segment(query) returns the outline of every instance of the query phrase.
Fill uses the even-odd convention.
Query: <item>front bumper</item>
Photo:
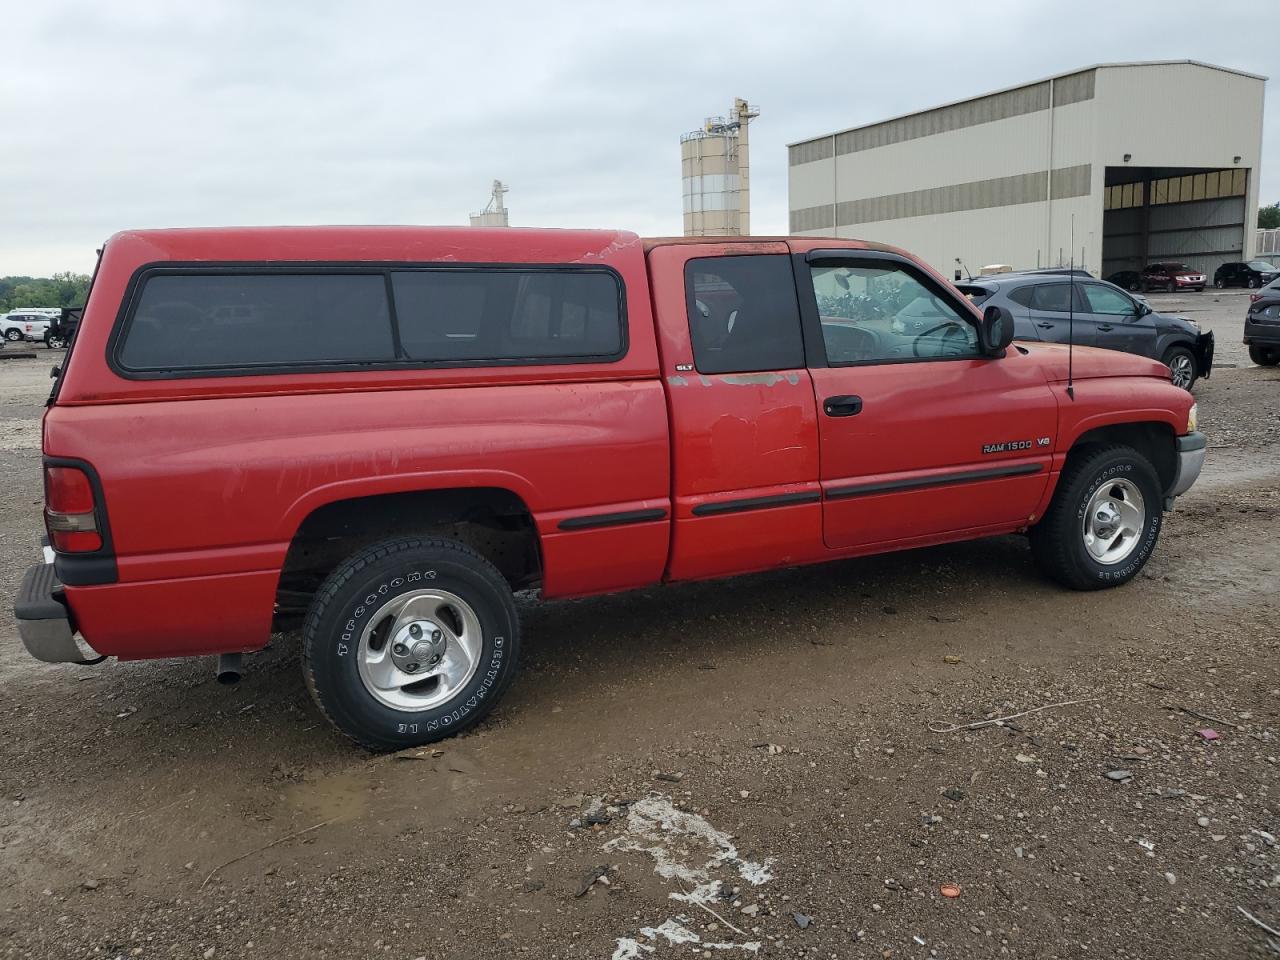
[[[1207,331],[1198,335],[1193,350],[1196,355],[1198,367],[1198,373],[1201,378],[1208,379],[1211,375],[1215,350],[1215,339],[1212,331]]]
[[[1189,490],[1198,478],[1202,469],[1207,448],[1207,440],[1203,433],[1193,432],[1176,438],[1176,458],[1174,479],[1165,494],[1166,505],[1172,504],[1173,499]]]
[[[28,568],[14,602],[14,613],[23,645],[32,656],[44,662],[90,664],[100,662],[104,657],[86,656],[77,641],[63,594],[62,585],[58,580],[52,563],[46,562]]]

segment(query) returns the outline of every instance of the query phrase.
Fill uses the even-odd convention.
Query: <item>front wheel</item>
[[[455,540],[414,537],[380,542],[353,555],[328,577],[314,598],[303,629],[303,663],[305,680],[318,707],[339,730],[358,743],[375,750],[402,749],[443,739],[476,724],[494,705],[514,677],[520,628],[511,590],[502,575],[484,557]]]
[[[1152,465],[1132,447],[1108,446],[1072,455],[1061,475],[1053,500],[1042,521],[1029,531],[1033,555],[1042,572],[1065,586],[1078,590],[1093,590],[1125,584],[1141,570],[1155,549],[1162,521],[1162,500],[1160,482]]]
[[[4,332],[4,338],[10,342],[17,342],[23,339],[23,335],[21,331],[15,328],[11,328]]]
[[[1266,347],[1255,344],[1249,345],[1249,354],[1251,361],[1260,366],[1268,367],[1277,365],[1280,361],[1280,347]]]
[[[1164,356],[1163,361],[1170,371],[1173,384],[1188,391],[1193,387],[1198,375],[1196,361],[1193,353],[1186,347],[1177,346],[1171,348]]]
[[[1258,279],[1250,277],[1247,282],[1247,288],[1253,289],[1259,286],[1260,281]]]

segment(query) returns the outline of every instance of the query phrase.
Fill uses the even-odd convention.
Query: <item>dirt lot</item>
[[[499,709],[477,731],[406,757],[371,757],[333,733],[310,704],[298,669],[296,637],[280,636],[234,689],[217,686],[209,660],[47,667],[24,656],[10,620],[0,633],[0,957],[598,958],[768,955],[788,957],[1274,957],[1265,933],[1237,908],[1280,930],[1280,373],[1249,366],[1237,344],[1242,298],[1207,294],[1189,314],[1219,329],[1221,369],[1198,389],[1201,423],[1212,444],[1204,478],[1167,519],[1159,550],[1139,580],[1121,590],[1073,595],[1040,580],[1019,537],[616,597],[525,607],[525,669]],[[48,357],[0,363],[0,580],[10,596],[39,536],[39,429]],[[963,724],[1066,701],[1076,702],[973,731],[931,732],[931,722]]]

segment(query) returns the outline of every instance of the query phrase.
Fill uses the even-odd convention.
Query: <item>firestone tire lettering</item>
[[[501,575],[485,558],[459,542],[443,539],[406,538],[377,544],[352,556],[330,575],[315,597],[304,628],[304,677],[319,708],[337,728],[356,741],[375,750],[397,749],[424,744],[457,733],[479,721],[495,705],[514,675],[519,623],[510,589]],[[358,658],[352,655],[378,604],[399,593],[419,589],[423,581],[436,581],[471,605],[481,622],[483,664],[463,690],[433,709],[414,712],[392,709],[370,696],[359,676]]]
[[[1156,470],[1139,452],[1127,446],[1115,445],[1074,451],[1059,479],[1053,500],[1041,521],[1030,530],[1032,551],[1038,565],[1045,574],[1072,589],[1091,590],[1117,586],[1128,582],[1143,568],[1155,549],[1162,523],[1162,490]],[[1121,477],[1135,484],[1141,490],[1146,514],[1140,542],[1121,566],[1109,566],[1098,562],[1087,552],[1082,534],[1086,511],[1092,495],[1107,482]]]

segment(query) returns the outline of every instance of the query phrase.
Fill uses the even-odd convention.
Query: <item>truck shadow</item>
[[[476,730],[481,733],[501,725],[504,736],[536,716],[562,705],[616,696],[619,689],[645,686],[659,669],[671,680],[695,684],[709,675],[701,672],[731,660],[774,670],[779,655],[795,657],[830,647],[858,660],[889,649],[896,655],[928,648],[940,633],[1000,609],[1013,596],[1061,592],[1037,576],[1024,539],[1006,537],[711,581],[578,600],[538,603],[526,596],[520,600],[523,629],[522,668],[504,700]],[[287,781],[299,771],[342,764],[366,754],[332,730],[312,704],[301,677],[299,634],[276,634],[267,650],[247,658],[243,681],[229,688],[215,683],[212,658],[101,664],[96,667],[25,673],[16,706],[44,736],[79,754],[77,781],[109,776],[125,757],[132,768],[166,765],[194,752],[235,756],[239,775]],[[23,748],[14,742],[0,754]]]
[[[998,604],[1011,593],[1029,588],[1059,590],[1036,572],[1025,539],[1011,536],[766,572],[727,579],[681,584],[581,600],[530,603],[521,610],[524,626],[523,665],[528,670],[551,669],[566,660],[611,671],[644,668],[635,662],[636,649],[680,655],[694,668],[702,659],[751,654],[762,640],[773,651],[792,643],[825,645],[856,643],[905,620],[936,628]]]

